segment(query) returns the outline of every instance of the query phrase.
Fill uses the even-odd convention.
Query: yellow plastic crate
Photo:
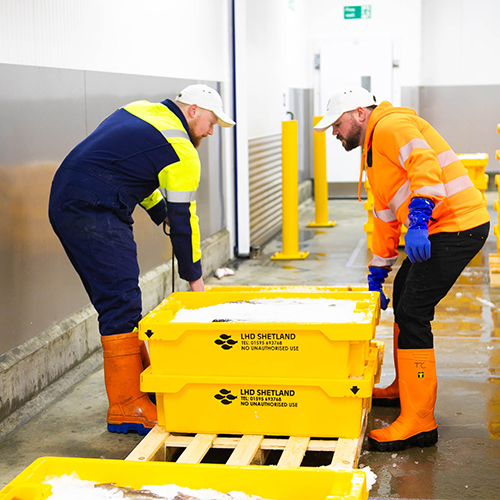
[[[477,175],[476,181],[473,185],[484,194],[484,191],[486,191],[488,187],[489,179],[489,175],[484,173],[482,176]]]
[[[259,366],[255,377],[215,376],[195,376],[177,377],[153,374],[149,369],[141,373],[141,390],[156,393],[159,425],[172,432],[217,434],[221,433],[321,437],[358,438],[361,433],[363,409],[370,405],[375,376],[378,371],[379,355],[377,346],[372,344],[362,377],[338,379],[276,378],[259,376]]]
[[[493,230],[494,228],[494,233],[496,237],[497,241],[497,255],[499,255],[500,257],[500,224],[496,224],[498,225],[494,225]]]
[[[466,167],[468,174],[468,175],[474,186],[478,189],[483,189],[482,186],[484,183],[484,178],[485,172],[485,168],[484,166],[482,167]]]
[[[484,173],[484,167],[488,166],[489,155],[486,153],[478,153],[474,154],[457,154],[458,158],[466,168],[477,168],[481,169],[482,167]]]
[[[48,476],[58,477],[76,472],[80,479],[100,483],[114,483],[119,486],[139,489],[147,485],[160,485],[173,484],[194,489],[210,488],[221,492],[240,491],[273,500],[367,500],[366,473],[360,470],[331,470],[324,468],[289,468],[258,466],[238,466],[203,464],[192,465],[160,462],[138,462],[113,460],[47,457],[36,460],[8,485],[0,491],[0,500],[40,500],[48,498],[51,492],[51,486],[42,484]]]
[[[364,291],[339,292],[251,291],[222,291],[206,293],[178,292],[172,294],[139,322],[139,338],[148,342],[151,361],[150,371],[155,375],[186,376],[218,376],[249,377],[290,378],[330,379],[362,376],[370,342],[374,337],[380,314],[379,293]],[[233,322],[189,323],[171,322],[177,312],[183,309],[190,310],[220,304],[254,299],[301,298],[348,300],[356,304],[356,323],[335,318],[335,311],[333,307],[331,323],[313,323],[314,317],[308,317],[305,307],[303,323],[255,323]]]
[[[458,157],[467,170],[469,177],[474,185],[481,193],[485,201],[487,201],[485,193],[487,189],[489,180],[488,174],[485,174],[485,169],[488,165],[489,155],[485,153],[479,153],[475,154],[457,154]]]

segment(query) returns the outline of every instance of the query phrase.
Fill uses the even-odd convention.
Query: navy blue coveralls
[[[178,260],[180,277],[188,281],[195,281],[202,276],[199,227],[196,212],[195,193],[200,181],[200,163],[198,154],[190,139],[186,119],[178,107],[170,99],[159,103],[138,101],[116,111],[100,124],[98,128],[71,151],[54,175],[49,202],[49,219],[70,260],[80,277],[93,305],[98,313],[101,336],[132,332],[141,318],[142,308],[136,243],[133,236],[132,213],[138,203],[144,208],[158,226],[168,217],[174,253]]]

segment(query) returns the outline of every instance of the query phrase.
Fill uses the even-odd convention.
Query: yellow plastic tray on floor
[[[372,344],[362,377],[339,379],[276,378],[266,377],[234,377],[228,372],[227,376],[195,376],[177,377],[153,374],[148,368],[141,375],[141,390],[145,392],[156,392],[158,424],[171,432],[219,434],[252,434],[318,437],[357,438],[361,435],[363,411],[370,403],[379,362],[379,350],[376,344]]]
[[[187,376],[206,376],[261,377],[264,372],[266,377],[283,378],[336,379],[362,376],[369,349],[369,343],[373,339],[380,312],[378,293],[365,291],[334,292],[252,291],[213,291],[209,293],[175,292],[139,322],[139,338],[148,341],[151,360],[151,370],[154,375]],[[359,320],[351,323],[336,317],[333,308],[331,323],[313,323],[315,317],[308,317],[307,309],[304,305],[304,323],[253,323],[233,322],[187,323],[170,322],[180,309],[193,309],[220,304],[255,299],[274,299],[278,298],[322,298],[353,301],[359,314]]]
[[[212,489],[225,493],[237,491],[260,496],[266,499],[277,500],[364,500],[368,498],[365,472],[360,470],[342,471],[323,468],[287,468],[263,466],[238,466],[203,464],[193,465],[163,462],[148,462],[144,463],[129,461],[52,457],[44,457],[35,461],[10,483],[0,491],[0,500],[39,500],[50,498],[51,486],[42,484],[49,477],[60,477],[75,472],[81,480],[92,481],[99,483],[114,483],[119,486],[139,489],[144,486],[173,484],[194,489]]]

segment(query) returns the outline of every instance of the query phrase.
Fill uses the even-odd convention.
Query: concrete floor
[[[370,494],[370,498],[443,499],[500,499],[500,289],[490,288],[488,282],[488,254],[496,251],[496,239],[492,234],[481,255],[476,257],[447,296],[438,307],[433,325],[439,382],[436,416],[439,426],[439,442],[435,447],[392,453],[371,452],[364,446],[360,459],[360,466],[369,466],[377,475],[377,481]],[[124,459],[142,438],[134,434],[118,435],[107,432],[105,418],[107,407],[99,352],[36,399],[38,400],[18,413],[17,427],[3,428],[4,437],[0,441],[0,487],[4,486],[39,456],[85,457]],[[310,251],[310,257],[301,261],[271,261],[270,256],[281,249],[281,238],[276,238],[263,248],[261,257],[254,260],[236,260],[230,264],[237,273],[220,281],[214,278],[206,279],[207,284],[234,285],[353,285],[366,283],[366,265],[370,259],[363,227],[367,217],[362,204],[352,200],[330,200],[329,217],[337,221],[337,227],[325,229],[308,229],[305,224],[315,218],[313,202],[303,205],[300,215],[300,251]],[[392,310],[383,312],[376,338],[387,341],[381,386],[390,383],[394,374],[391,343],[392,333]],[[390,423],[398,414],[396,409],[374,409],[369,418],[369,429]],[[497,214],[492,209],[497,193],[488,193],[492,224],[498,223]],[[390,280],[386,289],[391,294]]]

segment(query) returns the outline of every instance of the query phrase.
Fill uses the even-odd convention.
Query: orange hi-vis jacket
[[[374,196],[374,227],[371,250],[373,257],[369,265],[379,267],[393,266],[398,256],[397,248],[402,224],[408,225],[409,204],[414,197],[424,197],[432,200],[435,205],[429,224],[429,234],[444,232],[460,232],[488,222],[490,218],[480,191],[474,187],[465,168],[451,148],[435,129],[412,110],[407,108],[395,107],[384,101],[372,111],[367,127],[360,169],[364,168]]]

